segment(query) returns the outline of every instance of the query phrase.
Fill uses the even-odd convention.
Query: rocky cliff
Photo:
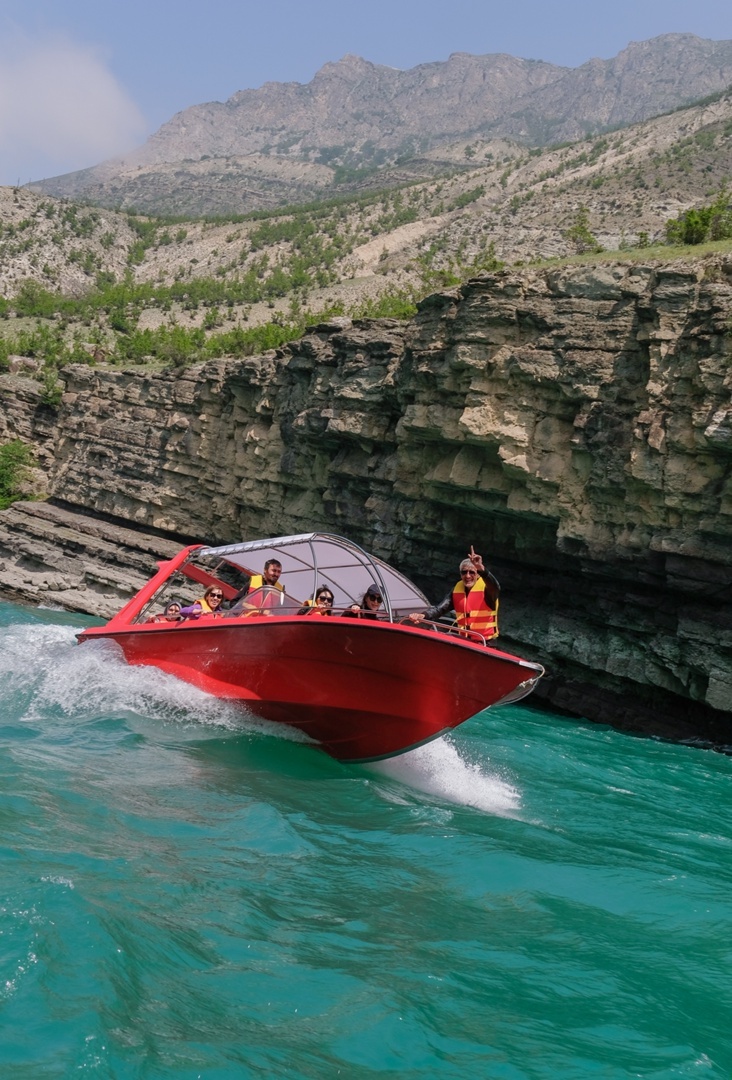
[[[99,535],[99,514],[128,524],[142,527],[147,560],[170,533],[219,541],[324,528],[349,535],[403,569],[435,597],[443,595],[467,546],[474,544],[503,583],[502,643],[543,661],[549,672],[542,691],[555,705],[605,722],[644,726],[673,722],[686,735],[702,732],[730,742],[732,713],[732,392],[731,340],[732,262],[705,263],[623,264],[498,273],[426,299],[412,323],[339,321],[314,328],[303,339],[265,357],[215,362],[185,372],[144,374],[77,365],[65,370],[66,391],[54,422],[28,389],[3,390],[4,424],[39,443],[49,493],[67,509],[39,504],[45,535],[58,533],[64,566],[45,541],[18,542],[35,513],[31,503],[0,514],[0,583],[18,595],[43,596],[79,610],[108,614],[124,592],[117,573],[87,572],[89,543],[61,515],[80,508],[106,568],[115,568],[114,540]]]

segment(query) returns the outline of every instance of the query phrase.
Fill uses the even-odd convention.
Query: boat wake
[[[398,782],[438,800],[472,808],[496,815],[514,817],[519,813],[521,801],[519,791],[497,775],[485,771],[484,766],[466,760],[447,735],[397,757],[368,765],[369,771]],[[404,794],[391,789],[381,792],[388,798],[404,802]]]
[[[128,666],[115,643],[106,641],[92,642],[79,646],[75,640],[75,629],[68,626],[30,622],[3,627],[0,633],[0,676],[4,689],[4,703],[18,720],[31,724],[74,721],[83,724],[103,718],[124,718],[134,726],[151,719],[158,725],[175,725],[176,736],[201,736],[201,725],[234,731],[265,731],[272,735],[271,727],[251,717],[239,706],[222,701],[156,668]]]

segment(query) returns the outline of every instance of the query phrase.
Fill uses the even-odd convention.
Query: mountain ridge
[[[303,303],[348,305],[387,291],[416,287],[419,292],[469,275],[497,260],[513,263],[568,256],[577,250],[570,231],[584,212],[587,228],[605,250],[615,250],[664,241],[667,222],[691,208],[708,202],[729,178],[732,155],[732,90],[702,104],[676,111],[607,135],[552,149],[529,150],[508,142],[458,142],[427,155],[419,164],[423,172],[433,160],[438,174],[427,182],[408,178],[406,165],[382,175],[393,182],[390,190],[355,192],[347,198],[325,202],[324,166],[310,167],[319,185],[320,202],[274,209],[239,219],[220,214],[221,204],[210,203],[215,219],[141,224],[118,212],[71,205],[46,205],[42,196],[26,189],[0,189],[0,296],[12,297],[30,279],[45,288],[76,295],[92,289],[97,271],[120,278],[130,272],[137,282],[188,282],[205,276],[232,282],[255,273],[266,302],[288,306],[294,291]],[[189,173],[192,200],[200,197],[192,182],[196,176],[209,200],[217,199],[227,177],[214,184],[210,172]],[[285,188],[288,170],[302,172],[302,166],[278,163],[277,170],[253,179],[275,178]],[[178,183],[174,166],[157,176],[157,183]],[[466,162],[465,151],[473,153],[469,164],[440,177],[451,161]],[[139,190],[152,195],[150,176],[141,176]],[[144,251],[139,250],[139,228],[148,229]],[[272,317],[265,302],[261,317]]]
[[[714,41],[687,34],[667,34],[640,43],[632,42],[611,60],[592,59],[573,69],[499,53],[480,56],[462,53],[402,71],[376,64],[352,54],[323,66],[309,83],[266,83],[261,88],[236,91],[227,101],[194,105],[174,115],[134,152],[87,169],[33,183],[31,189],[60,197],[83,198],[102,206],[141,209],[156,213],[179,213],[191,183],[200,183],[199,176],[242,189],[220,199],[222,213],[234,213],[353,190],[354,173],[374,187],[383,171],[409,161],[418,173],[417,161],[458,139],[510,139],[523,146],[543,147],[638,122],[732,85],[732,41]],[[144,196],[145,181],[151,187],[175,165],[176,174],[153,198]],[[279,183],[278,172],[291,169],[291,178]],[[264,185],[265,196],[257,195],[257,185]]]

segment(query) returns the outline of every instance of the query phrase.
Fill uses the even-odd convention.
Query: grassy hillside
[[[301,333],[307,322],[328,316],[408,315],[418,297],[486,270],[574,258],[601,258],[603,252],[647,259],[672,255],[664,243],[721,238],[732,155],[732,96],[725,94],[696,106],[579,143],[533,151],[506,142],[466,141],[440,150],[438,176],[418,181],[394,174],[391,187],[232,219],[156,219],[43,197],[25,189],[0,188],[0,363],[7,367],[13,355],[32,358],[23,366],[44,380],[49,402],[58,396],[57,368],[68,361],[183,365],[208,356],[256,353]],[[720,208],[714,227],[674,228],[668,225],[694,208],[716,205]]]

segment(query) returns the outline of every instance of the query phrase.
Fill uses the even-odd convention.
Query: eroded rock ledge
[[[51,496],[98,518],[156,530],[132,556],[93,552],[100,538],[79,540],[78,559],[89,574],[75,609],[106,615],[149,569],[166,532],[220,542],[323,528],[347,534],[414,576],[430,595],[443,595],[469,543],[481,551],[504,585],[501,643],[544,662],[549,673],[542,691],[556,706],[613,724],[674,726],[678,732],[732,742],[732,375],[731,352],[732,265],[719,262],[655,266],[619,265],[491,275],[427,299],[412,323],[338,320],[265,357],[216,361],[184,372],[145,375],[75,365],[65,370],[66,391],[57,415],[49,414],[28,380],[3,376],[0,439],[17,434],[36,444]],[[16,550],[26,522],[58,511],[27,503],[0,515],[0,586],[36,600],[44,578],[64,579],[44,540],[30,538],[22,555]],[[62,588],[46,586],[57,602],[70,606]]]

